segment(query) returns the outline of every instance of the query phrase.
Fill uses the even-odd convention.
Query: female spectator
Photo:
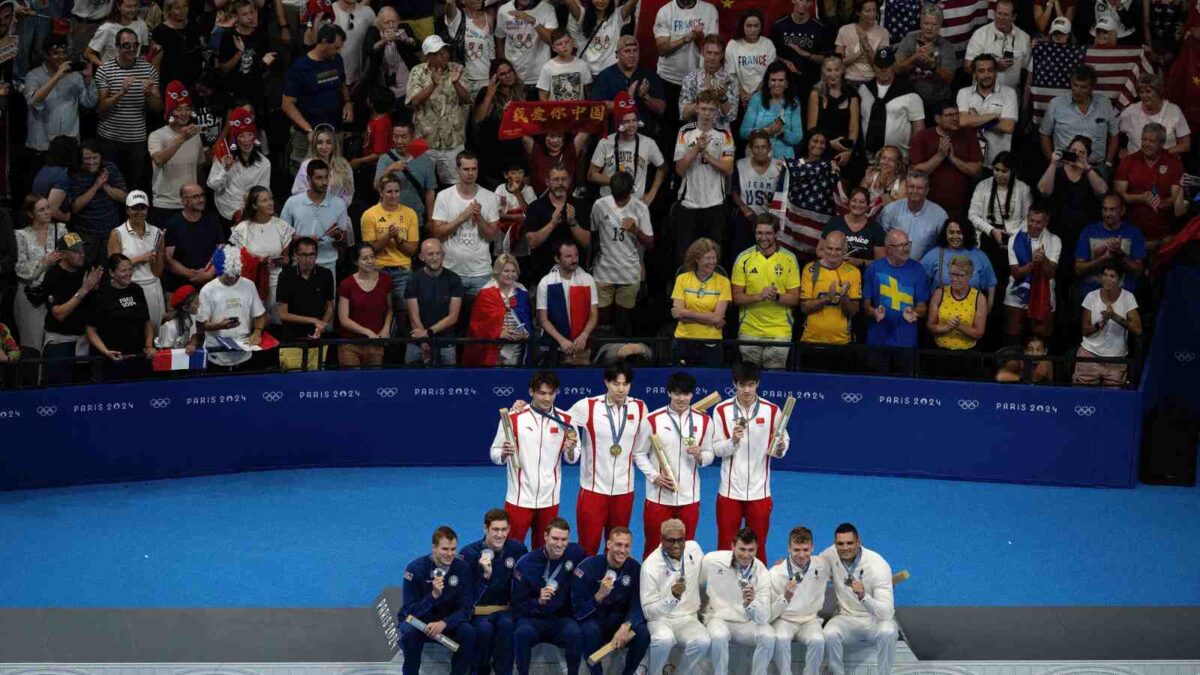
[[[618,43],[622,29],[630,20],[639,3],[635,0],[629,0],[618,8],[618,0],[565,0],[568,12],[567,31],[574,42],[576,51],[589,67],[593,78],[601,71],[616,63]]]
[[[993,162],[993,175],[979,183],[974,190],[969,209],[969,220],[981,237],[990,236],[1003,248],[1009,238],[1024,228],[1027,210],[1033,203],[1031,191],[1024,182],[1016,178],[1010,152],[1004,151],[997,154]]]
[[[71,188],[70,171],[79,165],[81,160],[80,143],[70,136],[57,136],[51,140],[45,155],[45,163],[38,171],[33,180],[31,192],[47,198],[52,218],[57,222],[71,222],[71,203],[68,197]]]
[[[828,147],[827,136],[823,130],[815,129],[810,132],[803,157],[783,160],[787,172],[784,181],[784,191],[790,204],[802,205],[805,210],[830,216],[835,213],[834,202],[834,194],[840,179],[840,168],[835,161],[824,159]],[[817,234],[814,229],[810,239],[817,242]]]
[[[985,294],[989,310],[993,306],[995,290],[997,283],[993,267],[986,254],[978,248],[978,242],[974,228],[965,227],[951,218],[943,226],[939,235],[937,246],[929,250],[920,261],[930,280],[930,290],[951,285],[950,262],[959,258],[967,258],[972,264],[972,273],[968,281],[969,285]]]
[[[1055,276],[1062,248],[1060,238],[1047,230],[1048,214],[1045,208],[1036,205],[1029,210],[1027,227],[1009,240],[1008,255],[1010,276],[1004,301],[1005,309],[1005,332],[1010,344],[1019,344],[1026,317],[1029,318],[1032,333],[1049,337],[1053,327],[1053,315],[1056,307],[1055,290]]]
[[[112,4],[112,10],[107,21],[98,28],[84,50],[84,57],[97,68],[106,62],[115,58],[117,51],[117,32],[123,29],[130,29],[135,33],[141,48],[149,45],[150,30],[146,22],[139,18],[139,0],[119,0]]]
[[[376,265],[374,248],[371,244],[363,242],[356,247],[357,259],[356,272],[343,280],[338,286],[337,311],[341,338],[377,339],[390,337],[393,314],[391,291],[392,285],[390,276],[380,273]],[[344,367],[377,366],[382,364],[384,353],[384,344],[355,345],[344,344],[339,346],[339,364]]]
[[[544,135],[542,142],[537,142],[533,137],[527,136],[521,137],[525,152],[531,185],[536,193],[540,195],[546,190],[546,177],[550,168],[559,164],[574,172],[578,164],[578,156],[574,145],[568,141],[564,132],[551,131]]]
[[[348,205],[352,203],[355,189],[353,174],[349,161],[344,158],[340,140],[330,124],[318,124],[310,133],[308,141],[308,154],[300,166],[293,183],[291,194],[296,195],[308,190],[307,164],[314,158],[321,158],[330,168],[328,194],[338,196]]]
[[[850,193],[847,212],[841,215],[836,215],[829,220],[822,232],[822,240],[831,232],[840,231],[846,235],[847,243],[847,251],[845,261],[861,269],[871,262],[884,256],[886,233],[877,221],[869,216],[870,193],[863,187],[854,187]]]
[[[367,32],[364,42],[364,57],[366,61],[366,74],[364,80],[368,86],[387,88],[392,92],[398,105],[402,106],[407,92],[407,84],[411,70],[420,60],[419,44],[401,24],[399,16],[394,7],[384,6],[378,10],[375,24]]]
[[[721,250],[712,239],[702,237],[693,242],[685,252],[683,272],[677,276],[671,296],[672,300],[671,316],[678,321],[674,335],[676,339],[672,348],[672,362],[677,365],[720,367],[722,363],[722,348],[719,343],[726,320],[726,310],[732,299],[730,279],[715,271]]]
[[[973,348],[984,335],[988,310],[988,303],[983,293],[968,283],[975,271],[971,259],[965,256],[955,256],[949,263],[950,284],[934,288],[931,296],[926,326],[938,347],[948,350],[968,350]],[[971,362],[955,359],[945,363],[947,369],[960,371]]]
[[[821,79],[810,92],[806,114],[806,129],[823,128],[830,134],[830,146],[842,165],[846,166],[858,141],[860,130],[860,100],[856,91],[845,82],[846,68],[840,56],[829,56],[821,65]]]
[[[499,226],[501,233],[493,243],[494,255],[511,252],[519,258],[529,256],[528,243],[521,234],[529,205],[537,199],[537,195],[528,182],[523,160],[518,157],[506,161],[503,182],[494,189],[499,205]]]
[[[160,349],[185,349],[188,354],[193,354],[199,343],[198,326],[195,317],[199,309],[199,294],[193,286],[186,284],[175,290],[170,301],[170,308],[158,330],[155,346]]]
[[[103,283],[89,298],[89,315],[85,332],[94,354],[105,357],[105,379],[126,379],[139,377],[146,372],[149,358],[154,354],[154,325],[150,320],[145,295],[141,286],[132,283],[133,265],[126,256],[119,253],[109,256],[106,267],[109,278],[108,283]]]
[[[207,181],[208,187],[214,190],[214,199],[223,227],[227,228],[240,217],[246,217],[241,211],[248,193],[253,187],[270,185],[271,161],[256,147],[257,129],[253,118],[247,108],[239,107],[232,112],[229,123],[234,142],[230,153],[213,162]]]
[[[854,7],[857,22],[842,26],[835,37],[835,53],[844,60],[846,68],[846,77],[852,85],[864,84],[874,78],[874,55],[877,49],[888,44],[890,40],[889,32],[878,24],[878,3],[874,0],[855,0]]]
[[[1142,328],[1137,302],[1133,294],[1122,286],[1123,269],[1119,262],[1109,262],[1102,265],[1101,287],[1088,293],[1082,301],[1082,341],[1076,357],[1091,358],[1125,358],[1128,354],[1127,340],[1129,333],[1140,337]],[[1127,367],[1125,363],[1087,362],[1076,362],[1073,380],[1077,384],[1117,387],[1125,385],[1127,380]]]
[[[12,363],[18,361],[21,356],[21,350],[16,340],[14,339],[10,330],[4,323],[0,322],[0,364],[7,363]],[[3,371],[0,371],[0,386],[4,383],[7,378],[3,375]]]
[[[906,182],[907,168],[902,152],[895,146],[888,145],[877,151],[872,166],[865,172],[860,185],[867,189],[871,198],[867,216],[875,217],[882,208],[893,201],[906,198]]]
[[[134,190],[129,193],[126,200],[127,221],[111,231],[107,249],[108,255],[123,254],[133,266],[132,281],[143,288],[150,320],[156,328],[165,312],[163,292],[160,279],[165,263],[165,237],[161,229],[147,222],[149,200],[145,192]]]
[[[752,95],[761,88],[765,76],[769,71],[768,66],[776,62],[776,50],[772,41],[763,37],[764,21],[762,13],[755,7],[742,12],[738,19],[734,29],[733,39],[725,46],[725,69],[732,76],[743,109],[749,105]],[[787,101],[793,100],[789,80]],[[787,76],[787,71],[785,67],[782,72]]]
[[[492,14],[482,8],[483,0],[454,0],[445,4],[445,20],[449,34],[455,38],[451,41],[463,45],[465,53],[464,62],[463,80],[469,95],[473,98],[479,90],[487,84],[490,64],[495,57],[495,42],[493,36],[495,21]],[[463,3],[460,11],[458,6],[459,2]]]
[[[520,81],[513,66],[507,59],[499,58],[492,61],[486,86],[476,94],[472,117],[472,147],[480,158],[480,182],[486,185],[493,185],[503,181],[502,172],[506,160],[523,156],[523,147],[520,140],[498,140],[498,132],[503,112],[510,102],[527,100],[524,86]]]
[[[1128,106],[1122,110],[1118,118],[1118,128],[1120,133],[1125,136],[1127,146],[1119,151],[1121,158],[1140,151],[1142,131],[1146,124],[1156,122],[1163,125],[1167,134],[1162,150],[1179,158],[1186,156],[1190,149],[1190,128],[1182,111],[1178,105],[1163,98],[1164,88],[1162,76],[1155,73],[1145,73],[1139,77],[1138,86],[1140,103]]]
[[[1033,383],[1041,383],[1050,382],[1054,376],[1053,362],[1046,360],[1027,361],[1014,359],[1005,362],[997,372],[995,378],[997,382],[1006,383],[1020,382],[1024,380],[1027,371],[1032,365],[1032,370],[1029,375],[1029,381]],[[1024,356],[1043,357],[1048,353],[1045,339],[1033,334],[1026,342],[1023,352]]]
[[[520,365],[524,351],[524,342],[529,338],[532,316],[529,294],[526,288],[517,281],[520,272],[519,263],[513,255],[505,253],[497,256],[493,266],[493,278],[481,289],[472,306],[468,335],[472,340],[503,340],[511,344],[475,343],[467,345],[463,353],[463,364],[488,367]]]
[[[1092,146],[1090,138],[1081,135],[1073,138],[1064,152],[1055,152],[1054,157],[1037,183],[1037,189],[1051,209],[1051,220],[1055,232],[1062,239],[1065,254],[1071,256],[1080,233],[1085,226],[1099,219],[1100,198],[1107,192],[1108,186],[1104,179],[1088,162]],[[1066,264],[1067,270],[1071,269],[1074,265]]]
[[[250,277],[254,280],[268,313],[268,323],[277,324],[276,293],[280,273],[287,260],[286,254],[295,235],[295,230],[286,222],[276,216],[272,194],[266,187],[254,186],[248,193],[243,211],[245,217],[232,231],[229,238],[229,245],[244,248],[258,260],[259,264],[252,275],[248,269],[241,275]]]
[[[740,133],[743,139],[748,139],[753,132],[761,129],[771,136],[772,143],[772,156],[777,159],[791,159],[796,155],[795,147],[803,139],[804,133],[800,103],[793,93],[788,71],[782,61],[774,61],[767,67],[765,79],[766,85],[759,94],[751,97],[740,127]]]
[[[67,232],[66,226],[52,221],[48,199],[34,194],[26,195],[23,212],[27,226],[14,232],[17,250],[16,274],[18,281],[13,310],[21,347],[27,358],[40,356],[43,345],[45,316],[47,311],[42,283],[46,272],[60,260],[62,253],[56,249],[60,237]]]

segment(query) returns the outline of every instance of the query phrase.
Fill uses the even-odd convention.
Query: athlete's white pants
[[[836,615],[826,623],[823,630],[830,671],[833,675],[842,675],[845,671],[843,659],[845,645],[857,642],[867,642],[875,647],[877,662],[877,675],[889,675],[895,655],[898,635],[898,626],[894,620],[879,621],[870,616],[856,617]]]
[[[710,648],[709,632],[696,617],[688,616],[649,621],[647,625],[650,637],[650,644],[647,657],[648,673],[660,675],[668,661],[673,648],[677,643],[683,646],[683,655],[676,672],[681,673],[690,673],[699,672],[701,662],[708,655]]]
[[[769,665],[774,647],[774,633],[771,626],[750,621],[737,623],[729,622],[719,618],[711,618],[706,624],[711,642],[711,661],[714,675],[727,675],[729,662],[729,643],[731,638],[736,643],[754,647],[751,675],[767,675]]]
[[[805,658],[804,675],[819,675],[825,651],[825,642],[820,619],[816,617],[801,624],[780,618],[772,626],[775,638],[774,658],[779,674],[784,675],[791,673],[792,651],[792,642],[797,639],[805,646]]]

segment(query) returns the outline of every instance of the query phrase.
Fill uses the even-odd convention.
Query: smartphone
[[[1009,50],[1005,50],[1002,56],[1004,59],[1013,60],[1014,56],[1014,55],[1013,51]]]
[[[84,70],[87,66],[87,62],[83,60],[78,60],[70,62],[70,72],[79,72]]]
[[[230,317],[227,319],[232,321],[231,326],[231,327],[235,327],[239,325],[240,325],[240,318],[238,317]]]

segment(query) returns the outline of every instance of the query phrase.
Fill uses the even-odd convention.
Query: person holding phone
[[[203,327],[208,361],[221,368],[232,370],[250,361],[253,353],[249,351],[228,351],[220,338],[229,338],[244,348],[258,346],[261,342],[266,320],[266,310],[253,281],[242,276],[242,248],[238,246],[223,246],[213,254],[212,265],[219,276],[206,284],[199,292],[199,308],[194,319]]]
[[[80,134],[79,120],[81,108],[95,108],[98,95],[91,65],[85,61],[70,61],[66,36],[50,36],[42,47],[46,62],[27,73],[24,88],[28,109],[25,147],[43,153],[49,149],[50,139],[65,135],[79,140]],[[31,171],[30,176],[37,172]]]

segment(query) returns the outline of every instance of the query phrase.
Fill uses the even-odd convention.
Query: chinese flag
[[[735,22],[742,12],[755,7],[764,15],[763,35],[768,37],[771,24],[777,19],[792,12],[792,0],[714,0],[709,4],[714,4],[717,8],[720,24],[720,33],[723,40],[727,41],[732,37]],[[636,35],[639,45],[642,66],[652,70],[656,67],[658,54],[653,35],[654,20],[660,8],[673,0],[641,0],[636,31]],[[696,0],[702,3],[709,0]]]
[[[1189,31],[1184,34],[1180,51],[1166,76],[1165,86],[1167,99],[1180,105],[1189,126],[1200,124],[1200,40]],[[1194,9],[1191,16],[1197,14]]]

